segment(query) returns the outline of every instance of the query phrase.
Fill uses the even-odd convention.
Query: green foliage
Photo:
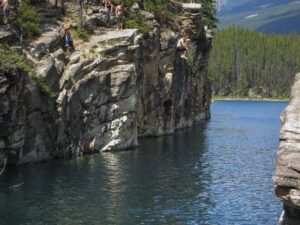
[[[37,11],[36,10],[34,6],[30,5],[30,2],[27,0],[23,0],[21,5],[17,8],[16,15],[12,22],[12,23],[18,30],[22,31],[23,35],[26,37],[31,38],[40,35],[42,31],[41,32],[40,24],[41,26],[41,21],[38,17]]]
[[[169,10],[169,5],[170,1],[168,0],[145,0],[144,3],[145,9],[154,13],[154,16],[155,18],[160,24],[164,24],[170,27],[173,27],[174,23],[175,14],[170,11]]]
[[[0,45],[0,67],[5,68],[3,69],[17,68],[25,72],[29,73],[31,78],[35,81],[37,87],[42,93],[51,98],[55,98],[57,97],[57,93],[52,92],[45,82],[44,82],[42,78],[37,76],[33,73],[31,73],[31,62],[27,61],[25,57],[17,52],[12,50],[6,45]]]
[[[121,38],[113,38],[111,39],[106,40],[99,42],[98,43],[98,44],[103,45],[112,45],[122,42],[120,41],[125,41]]]
[[[255,32],[249,29],[232,26],[226,29],[217,31],[214,37],[208,72],[209,77],[212,81],[213,91],[215,95],[226,96],[259,96],[273,98],[288,97],[290,93],[290,89],[293,82],[295,74],[300,71],[300,36],[295,33],[288,35],[268,35],[264,33]]]
[[[77,37],[85,41],[88,41],[91,35],[88,31],[83,28],[79,28],[75,29],[72,29],[73,32],[75,37]]]
[[[17,68],[26,72],[29,72],[31,69],[31,63],[26,60],[25,57],[17,52],[10,49],[9,46],[5,45],[0,45],[0,66],[6,69],[8,69],[13,67],[17,67]]]
[[[94,48],[90,48],[89,52],[91,53],[95,53],[95,49]]]
[[[51,98],[55,98],[59,95],[56,93],[52,92],[48,85],[44,82],[42,78],[38,76],[33,73],[31,73],[30,76],[35,82],[36,85],[40,92],[41,92],[47,96],[47,97]]]
[[[133,17],[134,16],[130,16],[125,22],[125,27],[128,28],[134,28],[140,30],[143,34],[147,33],[151,30],[152,24],[152,22],[150,21],[145,21],[141,14],[138,14]]]
[[[216,17],[217,10],[215,6],[215,1],[213,0],[197,0],[194,2],[201,4],[203,9],[203,18],[204,22],[208,27],[208,28],[212,29],[218,27],[215,25],[219,22],[217,18]]]
[[[100,56],[104,58],[106,58],[107,57],[105,52],[101,51],[100,53],[99,51]]]
[[[173,30],[178,30],[178,25],[175,20],[176,19],[176,15],[172,9],[176,5],[180,4],[176,2],[172,2],[169,0],[145,0],[139,3],[143,4],[145,9],[153,13],[156,21],[162,25],[164,25]],[[130,10],[134,3],[139,2],[136,0],[115,0],[115,2],[119,4],[123,1],[125,8],[124,13],[126,18],[125,23],[126,28],[135,28],[139,29],[142,33],[146,33],[150,31],[152,25],[152,21],[147,21],[139,12],[136,16],[131,14]],[[196,0],[195,3],[201,3],[203,8],[203,19],[209,28],[215,28],[218,21],[215,16],[217,12],[214,4],[214,0]],[[172,5],[173,7],[169,7]]]
[[[193,62],[193,56],[188,52],[187,52],[186,56],[187,58],[188,63],[189,62]]]

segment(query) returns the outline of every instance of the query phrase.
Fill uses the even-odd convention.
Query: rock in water
[[[275,174],[273,178],[275,186],[275,194],[277,198],[283,202],[283,212],[280,219],[281,224],[297,225],[300,224],[300,73],[296,75],[295,82],[292,88],[290,102],[288,106],[281,115],[282,127],[280,133],[280,142],[277,155],[276,170]]]

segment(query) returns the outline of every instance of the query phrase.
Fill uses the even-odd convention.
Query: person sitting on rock
[[[124,3],[121,3],[121,5],[117,6],[115,11],[115,15],[117,20],[117,31],[120,27],[121,31],[123,28],[124,10]]]
[[[71,35],[71,31],[70,31],[73,26],[71,25],[70,24],[67,28],[63,29],[61,33],[61,37],[63,38],[64,46],[65,50],[67,51],[73,49],[74,49],[73,40]]]
[[[187,39],[185,35],[184,37],[180,38],[177,43],[176,49],[179,53],[180,52],[184,51],[183,57],[186,58],[187,58],[186,55],[189,48],[188,47],[186,41]]]
[[[8,16],[10,15],[10,11],[9,0],[3,0],[1,4],[1,7],[3,7],[3,15],[4,13],[3,20],[3,21],[5,25],[8,21]]]

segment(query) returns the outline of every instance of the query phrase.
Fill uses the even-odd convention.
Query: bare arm
[[[60,34],[62,38],[64,35],[65,37],[65,30],[63,29]]]
[[[183,47],[187,49],[189,49],[187,44],[186,41],[183,41]]]

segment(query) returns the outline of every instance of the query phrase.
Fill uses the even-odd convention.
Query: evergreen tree
[[[295,33],[288,35],[274,35],[276,34],[267,35],[264,33],[258,33],[246,28],[231,26],[226,29],[217,31],[213,40],[213,47],[211,53],[209,65],[209,76],[212,81],[213,91],[215,95],[228,96],[247,96],[252,95],[266,97],[272,97],[276,98],[289,96],[291,86],[293,82],[295,74],[300,71],[300,36]]]

